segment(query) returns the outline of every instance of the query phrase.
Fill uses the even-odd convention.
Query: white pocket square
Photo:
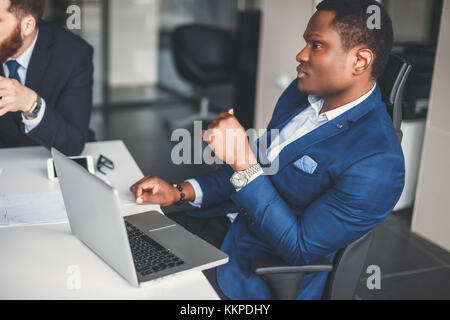
[[[295,166],[302,171],[309,174],[313,174],[315,171],[318,165],[311,157],[307,156],[303,156],[302,158],[293,163],[294,165]]]

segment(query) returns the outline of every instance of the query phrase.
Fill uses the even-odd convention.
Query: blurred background
[[[214,169],[214,166],[199,165],[177,166],[170,159],[171,151],[176,142],[171,141],[172,129],[179,127],[193,128],[182,120],[198,113],[206,118],[233,107],[240,121],[247,128],[265,128],[269,120],[278,97],[296,76],[296,54],[304,45],[302,35],[318,1],[314,0],[49,0],[45,18],[66,27],[68,5],[78,5],[81,9],[81,29],[72,31],[88,41],[95,49],[94,109],[91,124],[99,140],[119,139],[124,141],[143,172],[161,176],[169,181],[176,182]],[[435,74],[437,50],[439,45],[443,53],[449,51],[450,7],[448,0],[383,0],[383,4],[391,15],[394,24],[395,38],[394,52],[410,60],[414,66],[404,91],[402,129],[404,136],[402,143],[407,168],[405,189],[395,210],[377,231],[367,264],[379,264],[383,273],[383,290],[367,290],[363,277],[356,298],[365,299],[421,299],[425,298],[450,299],[450,275],[450,240],[443,230],[450,230],[448,202],[440,203],[442,196],[437,200],[425,181],[420,190],[420,176],[429,177],[428,171],[435,167],[433,158],[421,159],[434,144],[432,133],[428,135],[430,147],[424,146],[426,128],[434,126],[428,113],[433,85],[437,94],[443,91],[445,76]],[[185,25],[201,25],[214,33],[204,33],[194,30],[184,42],[174,37],[174,31]],[[189,53],[199,55],[199,65],[205,70],[187,70],[183,63]],[[216,47],[204,48],[195,45],[196,39],[209,36]],[[450,114],[441,105],[435,107],[435,118]],[[435,147],[439,150],[450,150],[445,143]],[[442,175],[445,182],[449,176],[448,169]],[[448,62],[441,58],[442,67],[448,66]],[[448,124],[445,129],[447,140],[450,132]],[[418,206],[415,200],[420,197],[424,199]],[[435,182],[434,188],[442,188]]]

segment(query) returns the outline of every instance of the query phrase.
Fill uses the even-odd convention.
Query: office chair
[[[176,128],[189,126],[196,120],[212,120],[217,119],[220,115],[209,112],[209,100],[206,96],[205,90],[208,86],[233,82],[236,68],[236,54],[235,43],[230,32],[215,27],[195,24],[191,24],[178,27],[174,31],[172,35],[172,46],[173,56],[176,68],[180,76],[185,80],[197,86],[202,95],[200,105],[200,112],[189,117],[176,120],[169,120],[171,128]]]
[[[390,56],[385,70],[378,80],[380,87],[382,96],[382,100],[386,103],[388,113],[393,121],[394,127],[401,142],[402,140],[402,133],[401,128],[403,95],[406,82],[411,72],[412,66],[406,59],[397,55],[391,54]]]
[[[275,256],[269,259],[251,261],[251,268],[254,273],[261,276],[266,282],[271,290],[273,299],[282,300],[294,300],[297,296],[298,290],[305,275],[312,272],[329,272],[323,298],[333,300],[349,300],[353,299],[373,236],[374,229],[338,252],[333,263],[328,262],[325,258],[308,265],[294,266],[289,266],[282,260]],[[412,67],[404,58],[391,54],[384,72],[378,80],[383,100],[386,104],[387,110],[393,121],[394,126],[400,141],[402,140],[401,124],[402,116],[402,97],[405,84]]]

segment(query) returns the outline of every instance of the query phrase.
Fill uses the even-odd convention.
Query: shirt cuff
[[[42,100],[42,105],[36,118],[30,120],[25,118],[24,114],[22,112],[22,121],[24,124],[25,133],[27,134],[39,125],[42,120],[45,113],[46,105],[45,99],[41,98]]]
[[[187,182],[191,184],[194,190],[195,194],[195,199],[193,202],[189,202],[191,205],[196,207],[200,208],[203,200],[203,193],[201,188],[197,180],[193,179],[189,179],[184,181]]]

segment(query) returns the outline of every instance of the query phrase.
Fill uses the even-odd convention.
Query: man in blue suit
[[[92,107],[93,66],[92,62],[93,48],[79,37],[51,23],[41,21],[45,5],[45,0],[0,0],[0,148],[42,145],[48,148],[54,147],[68,155],[79,155],[83,149],[85,142],[94,139],[94,134],[88,128]]]
[[[401,147],[376,81],[384,70],[393,42],[392,23],[387,13],[377,2],[369,0],[326,0],[319,4],[304,34],[306,45],[297,55],[298,76],[280,97],[268,127],[268,150],[259,150],[267,160],[278,163],[277,173],[268,175],[258,163],[246,139],[244,130],[232,113],[222,113],[221,118],[213,122],[204,137],[214,151],[226,164],[216,171],[173,187],[156,177],[148,176],[131,187],[139,203],[158,203],[164,206],[188,199],[202,208],[187,214],[168,215],[207,240],[214,242],[220,232],[225,240],[216,242],[230,257],[228,264],[218,267],[216,289],[219,294],[234,299],[271,299],[271,293],[265,282],[250,270],[250,261],[277,256],[290,265],[308,264],[322,258],[333,261],[336,253],[380,224],[392,210],[399,198],[404,184],[404,161]],[[311,273],[305,277],[298,292],[297,299],[321,299],[328,273]],[[380,29],[368,29],[367,24],[369,6],[377,6],[381,13]],[[244,143],[230,145],[224,138],[231,129]],[[270,135],[270,129],[279,129],[279,135]]]

